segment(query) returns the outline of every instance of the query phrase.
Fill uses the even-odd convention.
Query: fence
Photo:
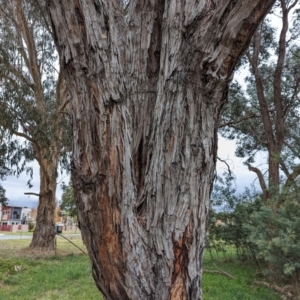
[[[11,229],[12,225],[0,225],[0,231],[11,231]]]
[[[11,232],[24,231],[28,231],[28,225],[0,225],[0,231],[7,231]]]

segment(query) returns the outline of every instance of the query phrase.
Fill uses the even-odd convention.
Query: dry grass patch
[[[39,258],[50,257],[54,255],[63,256],[73,254],[71,255],[82,254],[81,249],[86,252],[86,248],[82,241],[81,236],[76,236],[67,238],[74,244],[72,244],[61,237],[57,237],[56,250],[52,251],[46,251],[38,249],[30,249],[29,246],[31,241],[30,239],[26,239],[6,240],[0,241],[0,258],[20,257],[35,258]],[[75,244],[76,246],[72,245]]]

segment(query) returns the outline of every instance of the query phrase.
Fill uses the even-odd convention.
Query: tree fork
[[[106,299],[202,299],[200,286],[209,198],[215,166],[219,115],[226,100],[227,86],[235,66],[248,44],[258,25],[275,1],[271,0],[261,1],[256,0],[186,1],[173,0],[157,1],[130,1],[125,19],[120,1],[82,0],[65,1],[49,0],[48,5],[60,57],[70,94],[73,123],[73,152],[72,173],[82,235],[92,261],[95,282]]]

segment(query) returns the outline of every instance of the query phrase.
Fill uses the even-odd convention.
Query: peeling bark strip
[[[201,287],[202,256],[205,245],[206,220],[209,206],[209,198],[215,165],[219,116],[226,97],[228,82],[235,66],[260,22],[275,0],[220,0],[216,1],[168,0],[132,0],[124,10],[121,1],[89,0],[49,0],[48,4],[62,64],[65,69],[68,86],[72,96],[73,134],[73,167],[72,172],[81,229],[93,266],[93,275],[99,289],[107,299],[201,299]]]

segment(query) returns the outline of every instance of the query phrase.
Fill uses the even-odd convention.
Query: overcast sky
[[[39,193],[39,168],[37,163],[32,163],[33,169],[33,178],[31,182],[33,186],[30,190],[26,183],[31,178],[24,173],[17,178],[12,176],[5,179],[7,180],[0,182],[6,191],[6,196],[9,200],[9,204],[12,205],[18,206],[37,207],[38,203],[38,197],[33,195],[28,196],[23,194],[26,192]],[[62,191],[60,187],[62,181],[64,181],[66,184],[69,183],[69,176],[65,174],[58,176],[57,182],[58,182],[57,188],[56,195],[57,200],[61,200]]]

